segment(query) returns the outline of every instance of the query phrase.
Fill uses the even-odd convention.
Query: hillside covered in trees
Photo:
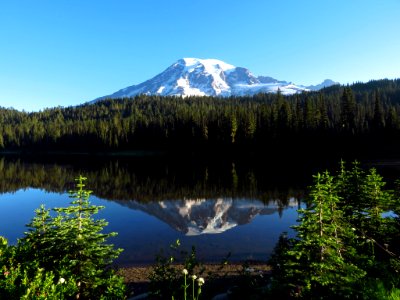
[[[0,108],[0,151],[12,151],[43,152],[54,151],[95,152],[149,150],[178,150],[188,152],[205,150],[210,151],[223,150],[266,151],[279,150],[300,151],[313,149],[317,152],[334,151],[346,152],[346,149],[376,151],[384,153],[400,146],[400,80],[385,80],[356,83],[350,86],[333,86],[317,92],[307,92],[290,96],[284,96],[280,93],[274,94],[259,94],[254,96],[222,98],[204,97],[165,97],[141,95],[136,97],[101,101],[94,104],[85,104],[74,107],[58,107],[30,113],[4,108]]]

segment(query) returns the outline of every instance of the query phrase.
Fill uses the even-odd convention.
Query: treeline
[[[284,96],[280,93],[274,94],[260,94],[253,96],[224,98],[202,97],[192,97],[182,98],[176,97],[142,96],[113,100],[105,100],[97,103],[65,108],[59,107],[31,113],[17,111],[12,109],[0,109],[0,148],[4,151],[87,151],[91,152],[140,150],[147,149],[188,151],[206,149],[213,151],[217,149],[242,149],[251,150],[296,147],[296,151],[307,146],[312,147],[326,143],[339,149],[357,145],[361,147],[377,147],[399,145],[400,129],[400,79],[372,81],[367,83],[356,83],[350,86],[335,86],[316,92],[307,92],[290,96]]]

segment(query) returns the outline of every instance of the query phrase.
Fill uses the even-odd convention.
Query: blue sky
[[[109,94],[127,86],[140,83],[158,74],[177,60],[184,57],[215,58],[234,65],[248,68],[256,75],[263,75],[306,85],[319,83],[328,78],[345,83],[375,79],[400,77],[400,0],[326,0],[322,1],[300,0],[275,1],[257,0],[240,1],[236,0],[84,0],[0,0],[0,106],[35,111],[47,107],[76,105]]]

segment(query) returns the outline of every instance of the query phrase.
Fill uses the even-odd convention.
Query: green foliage
[[[74,281],[72,280],[65,280],[63,277],[57,278],[52,271],[47,272],[42,268],[27,270],[28,269],[19,265],[15,267],[8,267],[4,266],[0,278],[1,285],[0,286],[0,299],[68,299],[73,297],[76,293],[78,289]]]
[[[238,125],[237,120],[235,115],[232,115],[231,118],[231,142],[234,143],[235,143],[235,138],[237,133],[238,127]]]
[[[353,134],[355,129],[356,103],[355,98],[353,92],[349,86],[348,86],[344,88],[343,94],[341,98],[341,115],[340,113],[342,127],[343,129],[344,130]]]
[[[314,184],[310,189],[307,208],[299,210],[300,215],[299,222],[294,228],[297,232],[297,239],[289,239],[285,236],[281,236],[270,262],[274,271],[274,280],[271,287],[275,294],[284,292],[287,298],[298,297],[309,299],[340,299],[351,298],[374,299],[389,299],[396,296],[400,287],[398,254],[400,252],[393,240],[393,236],[397,236],[400,232],[393,217],[382,218],[382,212],[387,211],[393,203],[399,204],[399,198],[395,198],[393,191],[384,189],[385,183],[373,168],[367,172],[361,170],[358,163],[354,163],[352,169],[347,170],[343,161],[339,173],[335,176],[327,172],[314,176]],[[386,284],[373,284],[378,279]]]
[[[400,300],[400,288],[388,287],[383,281],[379,280],[371,280],[365,283],[364,282],[363,291],[363,297],[364,299],[391,300]]]
[[[295,276],[302,276],[303,293],[308,293],[314,290],[332,291],[337,294],[345,293],[349,293],[353,288],[354,283],[364,276],[365,272],[353,264],[355,252],[351,244],[346,245],[346,241],[353,241],[356,237],[350,225],[343,221],[342,213],[338,206],[339,199],[333,177],[328,172],[314,176],[315,182],[310,192],[310,206],[303,210],[299,210],[300,216],[300,224],[294,227],[298,233],[299,240],[288,254],[294,258],[292,267]]]
[[[194,247],[192,247],[191,252],[179,251],[180,243],[178,239],[170,248],[174,254],[171,254],[166,256],[162,253],[156,256],[156,263],[153,267],[153,270],[149,277],[150,281],[150,288],[152,295],[161,299],[180,299],[181,295],[184,295],[184,299],[186,299],[187,291],[191,291],[192,299],[197,299],[201,291],[198,290],[199,286],[198,287],[199,282],[195,280],[199,274],[201,276],[204,271],[196,256],[196,251]],[[180,262],[183,266],[183,271],[175,265]],[[195,270],[199,271],[195,275]],[[189,275],[189,280],[185,277]],[[196,278],[192,279],[194,275]]]
[[[8,243],[7,239],[1,236],[0,237],[0,256],[1,258],[4,254],[4,253],[7,249]]]
[[[205,282],[203,278],[202,277],[198,278],[197,275],[191,275],[189,279],[190,284],[189,282],[188,284],[188,271],[185,269],[183,269],[182,272],[184,278],[183,285],[183,300],[191,299],[194,300],[198,300],[202,291],[202,286],[203,286]],[[172,296],[172,300],[176,299],[174,298],[176,297]],[[188,294],[190,294],[191,291],[191,297],[189,296],[188,298]],[[192,290],[190,291],[188,292],[188,290]]]
[[[28,225],[29,230],[16,246],[7,246],[2,238],[1,254],[2,272],[0,276],[0,295],[6,299],[11,295],[18,298],[17,294],[22,299],[124,299],[125,288],[121,278],[110,268],[111,261],[123,250],[114,250],[113,245],[105,244],[107,238],[116,234],[112,233],[102,233],[103,228],[108,224],[103,220],[96,220],[92,217],[103,207],[92,206],[89,201],[90,191],[84,190],[84,181],[87,179],[81,176],[77,180],[77,189],[70,192],[70,197],[74,199],[69,207],[52,209],[57,216],[52,216],[49,210],[42,206],[36,210],[36,215]]]

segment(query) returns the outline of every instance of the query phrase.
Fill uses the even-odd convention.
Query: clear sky
[[[317,84],[328,78],[344,83],[386,78],[400,78],[400,0],[394,0],[232,0],[69,0],[0,0],[0,106],[35,111],[48,107],[76,105],[114,92],[122,88],[145,81],[161,72],[182,57],[215,58],[234,65],[248,68],[256,75],[263,75],[304,85]]]

